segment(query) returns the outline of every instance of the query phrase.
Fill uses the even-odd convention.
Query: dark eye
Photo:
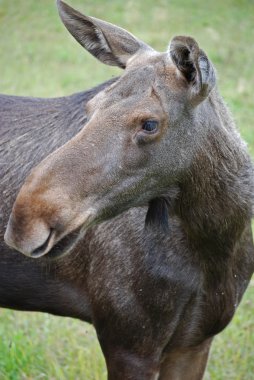
[[[153,133],[157,131],[158,125],[159,124],[158,121],[154,120],[149,120],[145,121],[142,125],[142,130],[149,133]]]

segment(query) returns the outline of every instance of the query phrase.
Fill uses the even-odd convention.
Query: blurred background
[[[254,71],[254,0],[214,0],[210,1],[194,0],[109,0],[68,0],[69,4],[84,13],[116,24],[128,30],[158,50],[165,51],[170,40],[176,34],[184,34],[194,36],[212,60],[218,72],[218,83],[220,90],[231,110],[242,135],[247,142],[251,153],[254,158],[254,113],[253,109]],[[118,69],[101,64],[86,52],[74,40],[60,22],[54,0],[37,1],[33,0],[0,0],[0,92],[8,94],[41,97],[50,97],[61,96],[84,90],[121,73]],[[74,320],[55,317],[44,314],[18,312],[0,309],[0,380],[35,380],[39,379],[60,380],[106,380],[105,364],[93,328],[87,324]],[[215,338],[205,379],[220,380],[254,380],[254,280],[253,280],[230,326],[221,334]]]

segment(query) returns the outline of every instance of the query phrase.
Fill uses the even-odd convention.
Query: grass
[[[155,2],[151,0],[113,0],[109,1],[101,0],[70,0],[73,6],[87,14],[113,22],[129,30],[143,40],[159,50],[165,50],[172,35],[187,34],[194,36],[212,59],[217,69],[219,86],[233,113],[242,134],[248,143],[250,151],[254,156],[254,125],[253,102],[254,74],[253,66],[254,48],[254,0],[215,0],[211,1],[193,0],[159,0]],[[60,23],[54,1],[50,0],[37,1],[33,0],[0,0],[0,92],[9,94],[39,96],[59,96],[77,92],[90,87],[118,74],[120,70],[98,63],[76,43]],[[104,380],[106,376],[104,361],[92,327],[78,321],[34,313],[24,313],[6,310],[0,310],[0,380],[34,380],[38,379],[61,380]],[[227,329],[215,339],[205,380],[252,380],[254,375],[254,284],[252,283],[246,293],[233,321]]]
[[[94,380],[99,380],[106,379],[106,374],[104,360],[99,347],[95,333],[92,327],[79,321],[66,318],[54,317],[49,315],[36,313],[14,312],[7,310],[0,311],[0,333],[1,337],[0,350],[0,380],[37,380],[41,379],[58,380],[77,380],[81,379]]]

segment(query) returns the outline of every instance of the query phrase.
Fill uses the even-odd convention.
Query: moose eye
[[[149,120],[145,121],[142,125],[142,130],[148,133],[155,133],[157,131],[158,125],[159,124],[158,121],[154,120]]]

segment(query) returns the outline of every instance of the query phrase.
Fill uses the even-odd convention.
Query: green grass
[[[0,310],[0,334],[1,338],[0,347],[0,380],[35,380],[39,379],[60,380],[99,380],[106,379],[106,371],[103,357],[100,351],[95,332],[92,327],[79,321],[70,319],[50,316],[37,313],[15,312],[7,310]]]
[[[248,143],[250,151],[254,156],[254,119],[253,104],[254,72],[253,68],[254,50],[254,0],[215,0],[211,1],[193,0],[143,0],[137,1],[123,0],[70,0],[73,6],[87,14],[113,22],[129,30],[143,40],[159,50],[165,50],[173,35],[186,34],[194,36],[212,59],[217,69],[219,86],[233,113],[242,134]],[[87,53],[72,39],[59,20],[54,0],[37,1],[33,0],[0,0],[0,92],[9,94],[39,96],[60,96],[83,90],[101,82],[119,73],[118,69],[102,65]],[[34,380],[38,379],[61,380],[101,380],[106,379],[105,365],[92,327],[78,321],[34,313],[24,313],[5,310],[0,310],[0,380]],[[252,283],[245,295],[233,321],[227,329],[215,339],[206,375],[206,380],[253,380],[254,373],[254,284]]]

